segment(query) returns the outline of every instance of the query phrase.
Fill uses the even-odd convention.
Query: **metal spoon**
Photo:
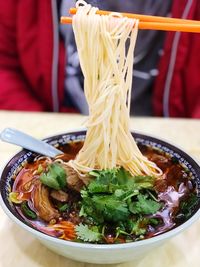
[[[0,134],[0,139],[5,142],[17,145],[34,152],[50,157],[54,157],[60,154],[63,154],[63,152],[59,150],[45,142],[37,139],[18,130],[11,128],[5,128]]]

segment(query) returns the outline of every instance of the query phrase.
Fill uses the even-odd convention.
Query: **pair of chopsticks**
[[[200,33],[200,21],[192,20],[180,19],[164,17],[157,16],[153,16],[137,14],[125,13],[120,13],[125,17],[139,19],[139,29],[148,30],[154,30],[171,31],[192,32],[196,33]],[[61,17],[61,23],[64,24],[71,24],[72,22],[72,18],[70,17]],[[111,12],[102,10],[98,10],[95,14],[104,15],[108,15],[113,12]],[[77,10],[76,8],[70,8],[69,13],[73,15],[76,14]]]

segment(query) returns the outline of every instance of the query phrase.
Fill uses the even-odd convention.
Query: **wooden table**
[[[0,267],[37,267],[41,266],[46,267],[81,267],[86,266],[90,267],[98,265],[79,263],[62,257],[55,254],[46,248],[26,232],[10,221],[0,207]],[[156,250],[151,252],[142,259],[138,261],[115,265],[122,267],[154,267],[158,266],[167,267],[184,267],[188,266],[195,267],[200,266],[200,220],[188,229],[188,230],[167,242]],[[190,154],[200,161],[200,120],[171,119],[149,118],[135,118],[131,120],[131,126],[134,130],[158,136],[177,144]],[[9,112],[0,111],[0,131],[6,127],[13,127],[19,129],[36,137],[40,138],[73,129],[84,125],[85,117],[77,115],[42,113],[31,113]],[[0,142],[0,168],[6,162],[12,154],[19,150],[17,147]]]

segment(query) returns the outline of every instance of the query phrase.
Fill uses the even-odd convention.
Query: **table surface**
[[[12,266],[17,267],[21,266],[36,267],[41,266],[45,267],[49,266],[60,267],[68,266],[72,267],[99,266],[94,264],[88,264],[74,261],[67,259],[52,252],[45,247],[38,241],[22,229],[10,221],[0,207],[0,267],[8,267]],[[200,263],[200,221],[198,221],[189,228],[189,229],[168,241],[162,246],[151,252],[141,259],[137,261],[115,265],[113,266],[128,267],[132,266],[137,267],[150,266],[175,267],[184,267],[188,266],[197,267]],[[135,118],[131,120],[131,129],[151,135],[160,137],[170,142],[176,143],[180,147],[200,161],[200,120],[173,119],[151,118]],[[79,115],[44,113],[33,113],[11,112],[0,111],[0,131],[6,127],[11,127],[19,129],[38,138],[41,138],[83,126],[86,118]],[[20,149],[12,145],[0,142],[0,168],[4,165],[11,155]]]

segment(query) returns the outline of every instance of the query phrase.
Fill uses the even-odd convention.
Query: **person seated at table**
[[[41,1],[37,0],[23,1],[8,0],[0,2],[0,109],[8,110],[70,112],[80,112],[87,115],[88,110],[83,91],[83,79],[76,50],[74,44],[71,25],[59,25],[59,19],[60,15],[67,15],[67,9],[75,4],[73,0]],[[200,67],[199,47],[200,43],[200,34],[194,33],[147,31],[139,31],[136,48],[133,83],[133,91],[131,105],[131,114],[142,115],[152,115],[170,117],[183,117],[200,118]],[[200,20],[200,0],[187,1],[169,0],[164,1],[160,0],[129,0],[123,1],[103,0],[101,1],[88,1],[102,9],[124,12],[141,13],[153,15],[167,16],[169,14],[173,17]]]

